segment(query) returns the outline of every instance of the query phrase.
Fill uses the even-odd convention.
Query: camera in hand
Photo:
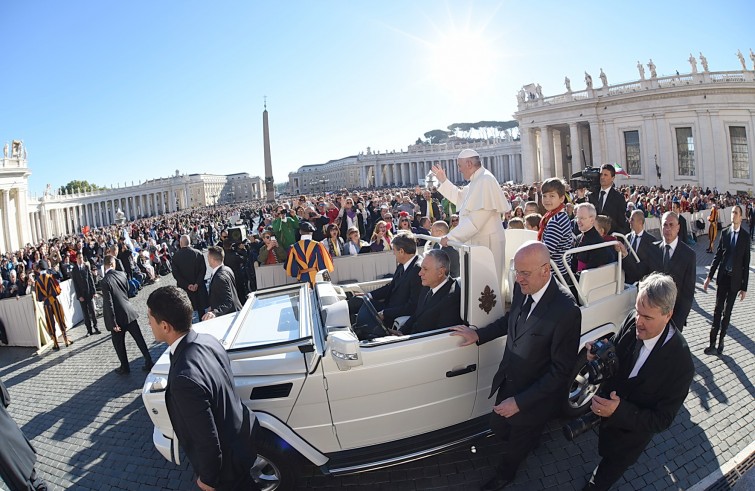
[[[572,189],[581,189],[585,188],[592,193],[596,193],[600,191],[600,176],[601,172],[599,168],[593,167],[587,167],[580,171],[572,174],[570,180],[570,185]]]
[[[589,383],[593,385],[599,384],[612,377],[618,372],[619,362],[615,346],[610,340],[598,340],[591,346],[590,353],[597,357],[587,363]]]
[[[590,353],[597,357],[587,363],[588,375],[588,380],[590,384],[595,385],[599,384],[612,377],[618,372],[619,363],[615,345],[610,340],[599,340],[591,345]],[[576,437],[600,424],[601,418],[592,412],[588,413],[568,423],[562,428],[564,435],[568,441],[573,441]]]

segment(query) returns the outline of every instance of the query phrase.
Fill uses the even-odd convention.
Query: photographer
[[[628,315],[621,329],[612,339],[619,361],[617,374],[608,380],[601,389],[601,396],[594,396],[591,407],[592,413],[600,417],[599,452],[602,458],[584,489],[589,490],[606,490],[622,476],[625,470],[637,460],[654,435],[668,428],[686,398],[694,373],[693,361],[685,339],[671,321],[677,290],[672,277],[659,273],[653,273],[640,282],[634,311]],[[594,360],[597,356],[588,352],[588,361]],[[589,352],[592,344],[586,343]]]

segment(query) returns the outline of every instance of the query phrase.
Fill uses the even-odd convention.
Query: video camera
[[[600,176],[601,172],[600,168],[594,167],[586,167],[581,171],[571,174],[570,185],[572,189],[580,189],[585,188],[592,193],[596,193],[600,191]]]
[[[618,371],[619,363],[615,345],[610,340],[598,340],[591,346],[590,353],[597,357],[593,360],[588,362],[586,366],[588,370],[588,382],[592,385],[597,385],[615,376]],[[576,437],[600,424],[601,418],[592,412],[590,412],[568,423],[562,428],[564,435],[568,441],[573,441]]]

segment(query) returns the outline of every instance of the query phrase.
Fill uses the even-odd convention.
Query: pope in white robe
[[[460,189],[448,180],[442,167],[433,166],[433,171],[440,182],[438,189],[447,199],[456,205],[459,218],[459,224],[441,239],[441,245],[445,247],[449,240],[472,245],[480,245],[491,249],[500,281],[504,268],[505,235],[501,217],[505,212],[510,211],[511,207],[494,175],[482,167],[479,154],[470,148],[461,151],[457,159],[457,165],[460,172],[469,184]]]

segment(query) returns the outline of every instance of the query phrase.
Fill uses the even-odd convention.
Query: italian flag
[[[627,177],[630,177],[628,173],[617,163],[613,163],[612,165],[613,165],[615,169],[615,173],[618,175],[623,175]]]

